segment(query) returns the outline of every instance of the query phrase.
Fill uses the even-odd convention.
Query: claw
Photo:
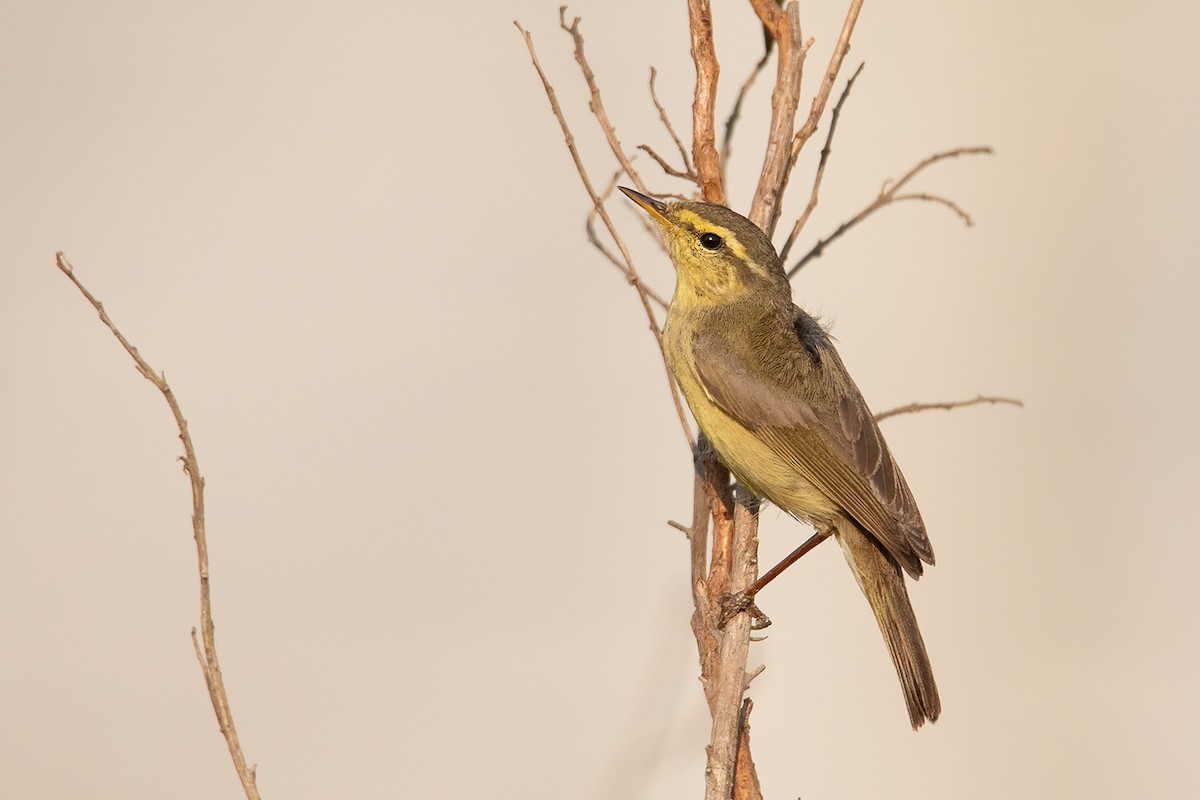
[[[718,623],[718,628],[723,629],[733,617],[742,612],[746,612],[751,615],[750,630],[761,630],[771,625],[771,620],[755,604],[753,596],[743,592],[734,594],[726,593],[720,598],[721,614]]]

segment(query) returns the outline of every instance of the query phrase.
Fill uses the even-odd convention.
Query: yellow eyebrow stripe
[[[689,224],[700,233],[711,232],[721,236],[735,258],[761,275],[766,275],[752,260],[748,258],[744,248],[733,232],[728,229],[704,219],[692,211],[685,209],[681,209],[675,213],[679,221]]]

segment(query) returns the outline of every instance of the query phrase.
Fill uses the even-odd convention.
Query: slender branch
[[[601,241],[595,229],[595,223],[600,206],[594,205],[586,216],[585,229],[589,242],[615,267],[628,279],[630,274],[627,268]],[[624,170],[617,170],[611,179],[609,184],[601,194],[601,201],[605,203],[618,184]],[[656,292],[649,287],[644,287],[647,296],[657,304],[661,309],[666,310],[669,304]]]
[[[722,171],[722,178],[724,179],[730,158],[733,138],[736,124],[740,119],[743,104],[748,92],[768,62],[773,51],[774,40],[771,35],[769,30],[764,27],[766,43],[763,56],[755,65],[741,86],[733,107],[725,124],[725,130],[720,153],[720,159]]]
[[[804,145],[815,132],[822,116],[843,61],[850,48],[850,40],[864,0],[852,0],[838,40],[831,55],[830,62],[817,93],[813,101],[809,116],[803,125],[793,138],[791,153],[791,165],[795,164]]]
[[[62,252],[56,254],[56,264],[96,310],[103,324],[110,330],[133,360],[138,370],[164,397],[176,422],[184,450],[181,460],[191,486],[193,535],[195,540],[200,584],[200,606],[202,649],[193,628],[192,638],[221,732],[226,740],[234,765],[248,800],[256,800],[260,797],[256,784],[255,768],[248,765],[240,746],[217,655],[211,605],[209,569],[205,525],[204,482],[186,420],[175,397],[164,376],[156,372],[109,318],[102,304],[76,277],[73,267]]]
[[[816,245],[788,270],[788,277],[794,277],[806,263],[822,255],[827,246],[858,224],[880,209],[900,200],[928,200],[948,206],[966,221],[968,225],[972,224],[969,215],[951,201],[933,195],[900,194],[899,190],[926,168],[941,161],[966,155],[989,154],[993,152],[992,147],[966,147],[938,153],[928,157],[920,162],[894,183],[886,182],[877,197],[854,217],[838,226],[832,234],[818,241]]]
[[[766,150],[759,179],[748,218],[771,237],[778,218],[783,194],[792,165],[790,146],[790,138],[794,129],[804,62],[808,47],[803,46],[798,3],[793,0],[782,9],[772,0],[751,0],[751,5],[778,46],[777,77],[771,100],[771,116]]]
[[[850,93],[853,85],[865,66],[863,61],[847,82],[831,114],[829,129],[822,149],[809,200],[805,210],[797,220],[779,254],[780,261],[785,262],[797,236],[807,222],[818,203],[820,189],[831,152],[831,146],[843,106]]]
[[[615,129],[607,115],[595,77],[584,53],[584,39],[579,29],[581,18],[576,16],[568,27],[565,16],[566,6],[560,6],[560,27],[571,36],[574,43],[574,55],[590,92],[589,108],[597,120],[616,159],[635,186],[644,193],[648,192],[646,185],[628,157],[616,135]]]
[[[664,172],[671,176],[685,179],[695,181],[696,177],[694,173],[678,170],[674,168],[668,163],[655,151],[648,145],[638,145],[638,149],[646,153],[662,168]]]
[[[973,227],[974,223],[972,217],[952,200],[936,195],[925,193],[910,193],[908,194],[896,195],[892,198],[892,202],[911,201],[922,201],[931,202],[945,206],[955,213],[964,223],[968,227]]]
[[[667,131],[678,150],[684,165],[683,175],[679,177],[685,177],[693,181],[697,181],[696,174],[687,151],[681,140],[670,121],[665,109],[657,96],[655,84],[658,70],[651,66],[649,82],[649,87],[652,101]],[[659,163],[665,164],[660,158]]]
[[[635,289],[641,302],[651,330],[663,359],[664,369],[672,398],[681,427],[690,447],[695,447],[695,438],[688,423],[677,385],[666,364],[661,331],[651,304],[650,296],[642,282],[626,246],[606,210],[603,199],[597,193],[578,153],[574,137],[558,103],[554,90],[543,70],[538,59],[531,34],[518,23],[514,21],[515,26],[524,38],[534,67],[541,81],[554,115],[559,124],[576,169],[596,211],[619,249],[627,271],[627,279]]]
[[[703,199],[708,202],[725,205],[726,201],[721,176],[720,160],[715,144],[714,114],[717,85],[720,69],[715,53],[711,9],[709,0],[688,0],[689,27],[691,42],[691,54],[696,68],[696,81],[693,106],[693,160]]]
[[[882,421],[890,417],[904,414],[921,412],[928,410],[950,410],[980,404],[1007,404],[1024,408],[1022,400],[1010,398],[980,395],[970,400],[928,403],[913,403],[881,412],[875,415],[876,422]]]

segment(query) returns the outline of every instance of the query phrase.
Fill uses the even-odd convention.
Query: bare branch
[[[766,44],[763,56],[756,64],[740,88],[732,110],[725,124],[725,131],[720,153],[720,157],[723,180],[728,167],[735,127],[740,118],[743,104],[748,92],[768,62],[773,49],[774,40],[764,25],[766,32]]]
[[[780,261],[785,262],[797,236],[807,222],[818,203],[820,188],[831,151],[831,145],[843,106],[850,93],[853,85],[865,66],[863,61],[849,79],[832,111],[829,129],[825,143],[822,149],[809,200],[805,209],[795,224],[779,254]]]
[[[943,197],[926,193],[911,193],[909,194],[896,195],[892,198],[892,202],[910,201],[914,200],[932,202],[943,205],[951,210],[962,219],[967,227],[973,227],[974,223],[971,216],[953,201]]]
[[[557,101],[556,95],[538,60],[531,34],[514,20],[514,25],[524,38],[534,67],[541,81],[554,115],[559,124],[569,151],[581,180],[595,209],[619,249],[627,271],[627,279],[635,289],[642,304],[651,330],[663,358],[664,368],[670,391],[680,424],[690,447],[694,448],[696,440],[688,423],[676,383],[666,364],[661,331],[656,318],[647,289],[642,283],[626,246],[606,210],[603,199],[597,193],[583,164],[576,147],[574,137]]]
[[[652,100],[668,133],[675,144],[681,156],[684,166],[683,174],[679,177],[685,177],[693,181],[697,181],[696,175],[687,151],[671,123],[665,109],[657,97],[655,85],[657,74],[657,70],[651,66],[650,74],[649,87]],[[664,162],[660,159],[659,163],[664,165],[664,169],[666,169]]]
[[[630,277],[627,267],[602,243],[595,229],[595,222],[600,207],[594,204],[586,218],[585,229],[589,242],[615,267],[628,279]],[[615,189],[624,171],[619,170],[614,173],[609,184],[601,195],[601,203],[605,202]],[[657,293],[647,286],[644,286],[646,295],[665,311],[669,304]]]
[[[793,139],[791,151],[791,165],[795,164],[804,145],[815,132],[822,116],[843,61],[850,48],[850,39],[864,0],[852,0],[838,40],[831,55],[830,62],[816,96],[813,101],[809,116]]]
[[[648,190],[640,175],[633,166],[616,135],[615,129],[607,115],[595,77],[584,53],[584,40],[579,28],[581,17],[575,17],[569,27],[566,23],[565,14],[566,6],[560,6],[560,27],[573,38],[574,46],[574,54],[590,92],[591,97],[589,106],[604,133],[611,150],[624,171],[639,190],[646,194]]]
[[[197,551],[197,563],[200,582],[200,603],[202,651],[193,628],[192,638],[221,732],[226,740],[234,765],[248,800],[258,800],[260,796],[256,784],[255,769],[248,765],[241,749],[217,656],[210,592],[210,578],[205,527],[204,482],[186,420],[176,399],[164,376],[156,372],[111,320],[102,305],[76,277],[73,267],[61,251],[56,256],[56,264],[96,310],[103,324],[110,330],[133,360],[138,370],[164,397],[176,422],[184,450],[181,460],[191,486],[193,535]]]
[[[935,202],[948,206],[970,225],[972,220],[963,210],[949,200],[931,195],[899,194],[899,190],[927,167],[944,160],[966,155],[990,154],[994,151],[989,147],[966,147],[938,153],[926,158],[920,162],[895,183],[885,182],[878,196],[854,217],[838,226],[832,234],[818,241],[816,245],[788,270],[788,278],[794,277],[806,263],[822,255],[827,246],[858,224],[877,211],[901,199],[913,200],[918,199]]]
[[[713,719],[706,774],[706,800],[723,800],[732,796],[739,751],[742,739],[741,706],[746,687],[746,664],[748,659],[751,619],[750,614],[740,613],[729,620],[720,639],[718,661],[720,668],[711,682],[710,705]],[[741,553],[757,554],[757,525],[747,524],[746,516],[757,516],[757,502],[736,504],[728,581],[723,588],[723,592],[736,593],[746,590],[753,584],[757,574],[757,557],[743,558]],[[747,756],[744,763],[753,764]],[[714,588],[709,586],[710,599]]]
[[[669,165],[660,155],[649,146],[644,144],[638,146],[638,149],[645,152],[662,168],[664,172],[671,176],[685,179],[695,181],[697,177],[692,173],[686,172],[678,170]]]
[[[720,70],[714,47],[711,9],[709,0],[688,0],[689,26],[691,41],[691,51],[696,71],[696,81],[693,108],[693,160],[703,199],[708,202],[725,205],[726,201],[722,183],[720,159],[715,146],[714,111],[718,77]]]
[[[778,57],[776,82],[771,101],[772,110],[767,145],[762,168],[748,218],[770,237],[777,221],[783,194],[792,165],[790,139],[794,129],[800,91],[800,80],[807,48],[802,42],[798,2],[789,2],[783,10],[772,0],[751,0],[751,5],[778,46]]]
[[[878,422],[897,415],[920,412],[928,410],[950,410],[980,404],[1007,404],[1024,408],[1022,400],[1010,398],[979,395],[969,400],[931,403],[913,403],[881,412],[875,415],[876,422]]]

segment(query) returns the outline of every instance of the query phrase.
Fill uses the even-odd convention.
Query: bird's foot
[[[761,630],[771,625],[771,620],[757,606],[754,601],[754,596],[743,592],[737,593],[726,593],[720,598],[721,612],[718,622],[718,627],[723,629],[733,617],[742,612],[746,612],[751,615],[750,630]]]

